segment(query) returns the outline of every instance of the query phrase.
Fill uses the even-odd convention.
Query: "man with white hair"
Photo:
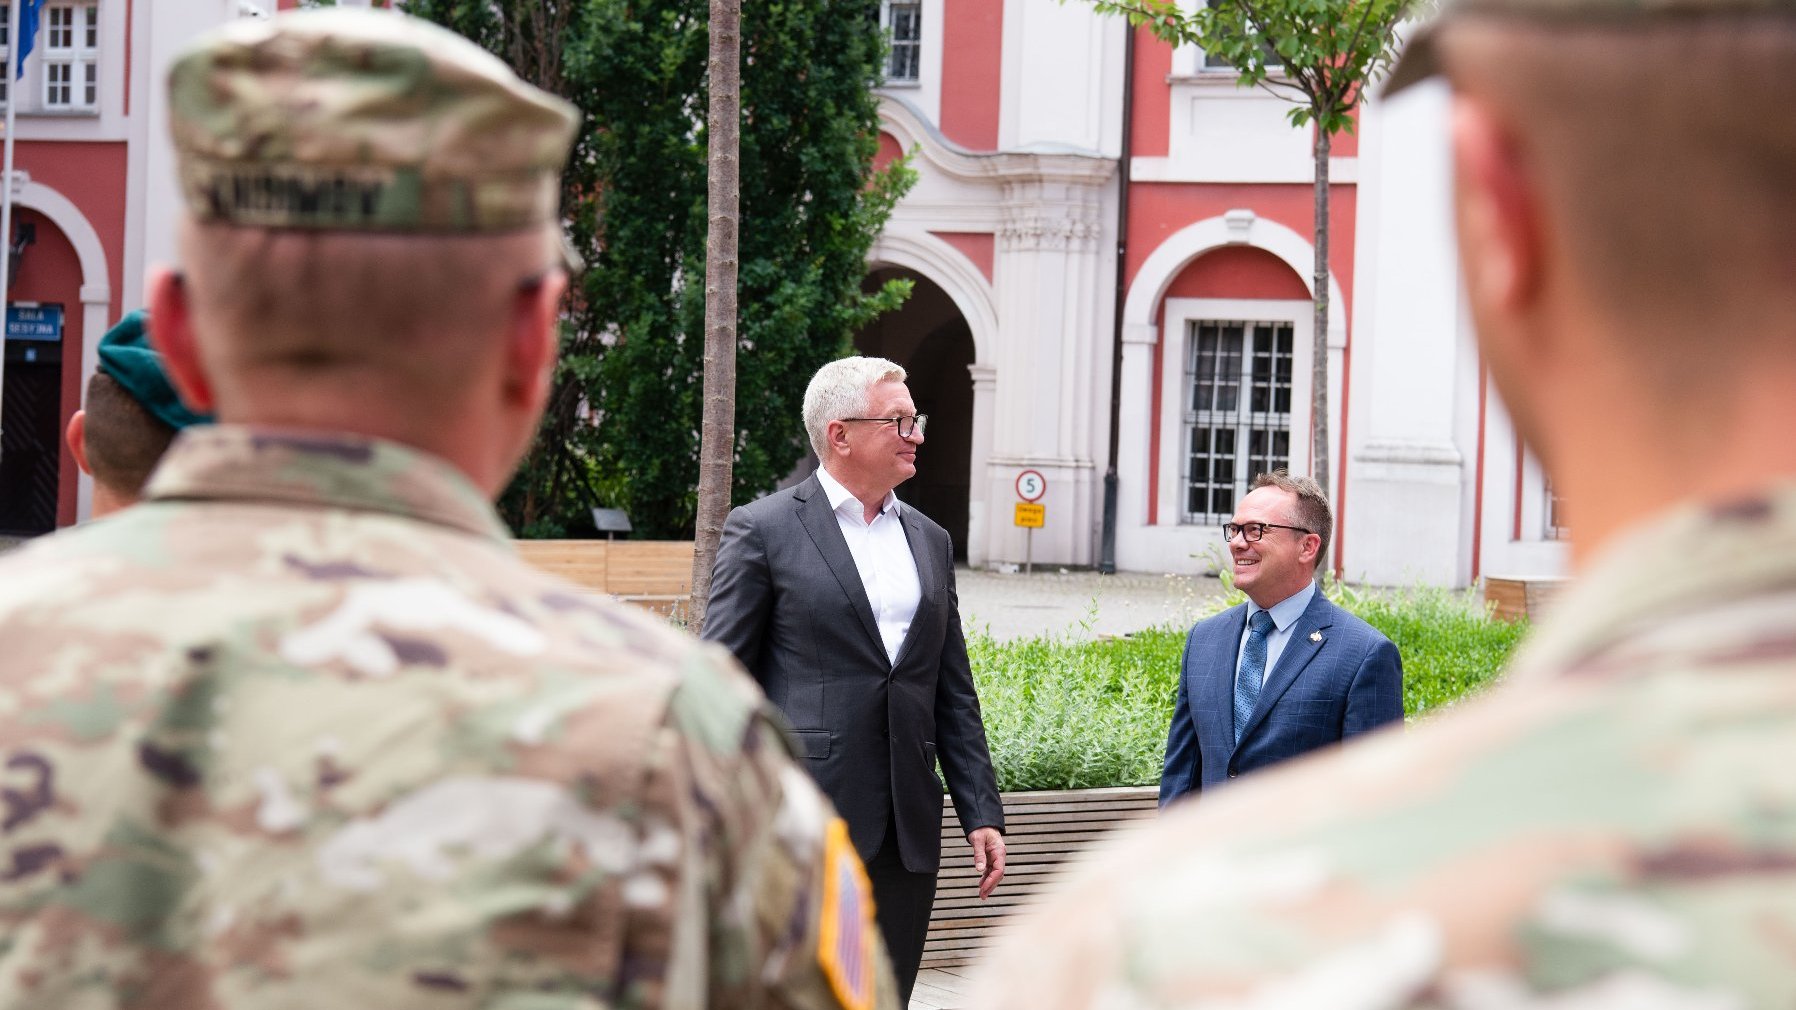
[[[731,512],[723,531],[703,636],[730,648],[791,722],[809,769],[842,814],[872,880],[879,922],[906,1002],[920,964],[940,858],[942,787],[934,772],[938,757],[961,824],[973,848],[983,898],[997,886],[1004,873],[1003,815],[959,620],[950,537],[943,528],[896,498],[894,488],[912,476],[928,418],[917,413],[901,367],[883,358],[851,357],[828,363],[814,376],[804,396],[804,423],[821,465],[812,478]]]

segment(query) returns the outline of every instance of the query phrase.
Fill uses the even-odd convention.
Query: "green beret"
[[[265,20],[239,20],[205,35],[176,58],[169,77],[170,125],[183,197],[194,218],[253,227],[392,232],[479,233],[514,231],[559,220],[560,179],[579,121],[571,104],[521,81],[502,61],[459,35],[394,11],[336,8],[282,13]]]
[[[146,326],[148,314],[140,309],[128,314],[102,337],[98,347],[99,369],[110,377],[153,416],[177,431],[192,425],[210,423],[213,418],[192,411],[180,400],[163,367],[161,357],[149,343]]]
[[[1619,27],[1713,15],[1743,15],[1766,14],[1796,17],[1796,0],[1440,0],[1438,13],[1413,31],[1384,84],[1382,94],[1389,96],[1442,72],[1438,35],[1441,26],[1469,16],[1502,18],[1540,23],[1613,25]]]

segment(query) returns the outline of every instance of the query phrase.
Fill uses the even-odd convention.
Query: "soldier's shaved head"
[[[1488,104],[1507,121],[1541,203],[1542,245],[1596,310],[1616,321],[1629,345],[1614,360],[1664,394],[1687,395],[1693,383],[1725,387],[1754,359],[1782,351],[1796,316],[1796,117],[1796,22],[1787,16],[1735,14],[1666,19],[1623,28],[1604,22],[1569,24],[1491,16],[1467,16],[1441,31],[1442,66],[1456,90]]]
[[[341,394],[380,383],[415,407],[440,410],[443,399],[460,396],[502,348],[494,336],[505,331],[517,293],[558,267],[554,231],[541,227],[499,235],[368,234],[255,229],[213,224],[188,224],[182,231],[181,252],[200,347],[225,416],[237,416],[266,384],[279,384],[284,399],[319,389]]]

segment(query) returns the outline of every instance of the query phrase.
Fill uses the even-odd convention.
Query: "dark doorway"
[[[62,343],[14,339],[5,341],[4,390],[0,402],[0,534],[35,535],[51,532],[56,524],[59,487]]]
[[[881,267],[870,274],[863,287],[871,291],[894,277],[914,281],[912,295],[899,310],[881,317],[856,335],[854,342],[858,353],[889,358],[905,368],[909,376],[908,384],[919,412],[929,414],[926,442],[918,457],[918,475],[898,488],[900,498],[943,526],[953,538],[956,560],[965,561],[969,517],[973,389],[969,367],[975,360],[973,339],[964,317],[940,287],[913,271]]]

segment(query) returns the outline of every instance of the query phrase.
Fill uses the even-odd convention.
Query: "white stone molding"
[[[976,364],[990,362],[998,337],[998,324],[993,291],[980,268],[958,250],[941,239],[924,231],[900,230],[888,227],[870,248],[867,258],[870,267],[889,266],[911,270],[941,287],[967,322],[974,342]]]
[[[1290,266],[1313,297],[1314,246],[1297,232],[1244,208],[1188,225],[1163,241],[1143,264],[1130,287],[1124,307],[1124,326],[1143,325],[1159,330],[1154,324],[1154,314],[1167,288],[1187,264],[1207,252],[1223,246],[1243,245],[1267,251]],[[1328,296],[1330,300],[1329,341],[1331,348],[1344,348],[1346,340],[1345,300],[1337,277],[1330,275]]]
[[[1044,182],[1097,185],[1107,181],[1115,172],[1116,160],[1085,150],[1068,147],[986,153],[970,151],[944,136],[915,106],[899,95],[881,94],[879,112],[880,128],[891,134],[904,150],[917,152],[925,167],[955,180],[986,184],[1003,181]]]

